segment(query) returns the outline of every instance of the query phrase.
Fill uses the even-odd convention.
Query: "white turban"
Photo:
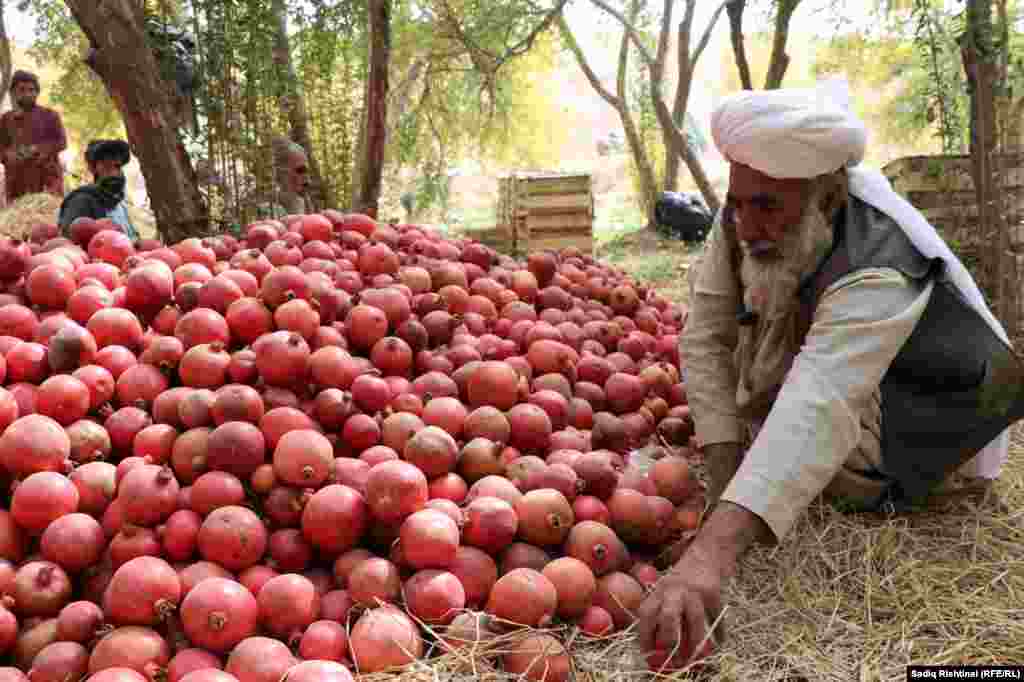
[[[859,164],[863,159],[867,137],[865,126],[849,109],[849,95],[844,81],[826,81],[814,89],[800,89],[761,91],[745,91],[728,97],[712,114],[711,127],[715,144],[726,159],[749,167],[773,178],[812,178]]]
[[[1004,342],[1009,343],[1006,333],[989,309],[973,278],[923,215],[893,190],[887,178],[876,170],[861,167],[867,139],[866,127],[849,109],[849,90],[845,79],[830,79],[813,88],[764,91],[745,91],[727,98],[711,113],[712,138],[726,160],[750,167],[768,176],[782,179],[815,177],[846,168],[851,193],[895,220],[922,254],[929,259],[941,258],[946,265],[945,275]],[[1008,458],[1009,437],[1006,430],[959,470],[965,475],[995,478]]]

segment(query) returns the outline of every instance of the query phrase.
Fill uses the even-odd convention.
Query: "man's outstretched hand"
[[[660,580],[641,606],[638,614],[639,624],[639,645],[643,653],[658,652],[674,662],[685,665],[696,651],[696,647],[703,641],[710,625],[718,621],[711,645],[720,644],[725,638],[724,621],[719,619],[723,608],[722,591],[724,583],[733,572],[732,566],[723,565],[723,558],[708,554],[699,546],[691,545],[677,564]],[[710,647],[700,649],[705,653]]]
[[[727,502],[721,502],[676,565],[661,579],[641,606],[638,613],[639,647],[649,661],[668,661],[667,667],[681,667],[690,661],[697,646],[704,640],[710,626],[718,621],[713,638],[714,644],[721,644],[725,638],[724,621],[719,618],[723,608],[722,590],[735,573],[738,559],[755,540],[771,540],[771,532],[761,518],[741,506]],[[712,647],[704,646],[698,652],[698,658],[707,654]]]

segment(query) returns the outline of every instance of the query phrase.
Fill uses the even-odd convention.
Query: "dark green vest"
[[[853,271],[871,267],[891,267],[916,280],[935,279],[934,290],[919,322],[885,374],[881,383],[882,461],[891,480],[889,500],[898,503],[921,498],[1018,419],[1024,418],[1024,364],[964,299],[955,285],[942,279],[943,260],[925,258],[893,219],[853,196],[836,223],[836,240],[832,252],[816,273],[806,280],[800,290],[802,314],[808,325],[820,297],[827,287]]]

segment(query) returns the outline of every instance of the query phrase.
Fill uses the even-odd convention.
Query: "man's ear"
[[[819,207],[823,214],[830,217],[835,216],[836,212],[846,205],[848,198],[848,181],[844,168],[839,171],[821,178],[822,186],[819,197]]]

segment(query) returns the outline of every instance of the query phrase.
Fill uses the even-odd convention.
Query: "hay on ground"
[[[0,236],[23,239],[28,239],[32,228],[40,222],[56,224],[58,211],[63,200],[48,193],[37,193],[22,196],[0,212]],[[128,202],[126,206],[129,218],[142,238],[157,236],[155,218],[151,212]]]
[[[678,680],[786,682],[905,680],[907,665],[1020,664],[1024,659],[1024,426],[1015,428],[1011,459],[989,500],[951,502],[946,508],[889,517],[879,514],[842,514],[820,500],[811,507],[780,546],[753,548],[743,560],[737,578],[727,591],[728,640],[704,671],[656,675],[646,671],[638,657],[633,630],[594,641],[568,626],[552,632],[568,645],[573,656],[575,682],[608,682],[623,680]],[[497,660],[514,634],[471,649],[418,662],[398,676],[364,675],[363,682],[381,682],[386,679],[509,682],[518,678],[502,672]]]
[[[28,239],[31,231],[34,226],[40,223],[57,224],[57,215],[63,199],[48,193],[34,193],[20,197],[0,211],[0,236],[21,239]]]

